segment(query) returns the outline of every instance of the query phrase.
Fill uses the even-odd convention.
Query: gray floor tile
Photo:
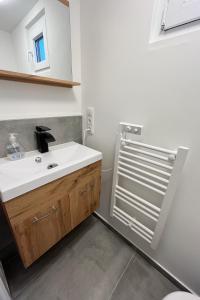
[[[7,269],[7,274],[9,282],[13,295],[18,300],[39,300],[37,299],[48,300],[108,300],[115,285],[130,260],[135,254],[133,249],[117,235],[110,230],[96,218],[91,217],[54,248],[50,251],[28,270],[24,270],[18,259],[18,263],[13,261]]]
[[[161,300],[168,294],[178,289],[167,279],[161,274],[151,265],[145,260],[137,254],[135,258],[131,262],[128,267],[121,279],[119,283],[114,291],[110,300]]]

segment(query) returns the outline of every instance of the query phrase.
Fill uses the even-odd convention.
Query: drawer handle
[[[95,185],[95,183],[91,183],[90,186],[91,189],[93,189]]]
[[[44,219],[48,218],[51,214],[51,213],[50,211],[49,213],[39,218],[38,217],[34,217],[32,223],[32,224],[37,223]],[[52,212],[56,212],[58,209],[54,206],[53,205],[51,209],[52,211]]]
[[[83,189],[85,190],[80,191],[79,194],[80,195],[82,196],[83,195],[86,193],[87,193],[87,189]]]

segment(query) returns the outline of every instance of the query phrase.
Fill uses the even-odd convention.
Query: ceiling
[[[0,0],[0,30],[11,32],[25,15],[28,13],[31,8],[35,5],[38,0]]]

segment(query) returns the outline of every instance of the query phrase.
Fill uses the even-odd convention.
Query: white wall
[[[17,65],[18,67],[18,71],[24,73],[33,73],[31,64],[28,60],[29,43],[28,42],[28,33],[26,27],[40,12],[44,7],[44,0],[39,0],[34,6],[28,13],[17,25],[11,33],[13,43],[13,47],[16,54]]]
[[[50,0],[45,0],[47,35],[49,52],[50,60],[50,74],[52,77],[59,78],[65,80],[72,80],[71,56],[71,45],[70,22],[70,9],[63,5],[61,2],[53,0],[49,1]]]
[[[0,30],[0,69],[7,70],[15,71],[16,69],[16,63],[13,46],[12,43],[11,36],[8,32]]]
[[[15,119],[35,117],[61,116],[81,114],[81,87],[76,87],[72,89],[54,87],[11,82],[0,80],[0,120],[7,119]],[[73,0],[70,5],[71,24],[72,42],[72,51],[73,79],[76,81],[81,82],[80,46],[80,22],[79,18],[80,14],[79,0]]]
[[[88,138],[88,144],[102,151],[104,156],[103,169],[113,168],[114,148],[117,128],[120,121],[124,121],[141,124],[145,126],[144,142],[150,143],[172,149],[180,145],[187,146],[191,148],[177,193],[159,247],[156,252],[149,249],[135,234],[130,232],[109,218],[110,194],[112,173],[103,176],[103,189],[101,206],[98,212],[116,228],[150,256],[190,288],[200,294],[200,236],[200,205],[199,196],[200,192],[199,175],[200,151],[200,140],[197,132],[200,127],[200,78],[199,74],[200,66],[199,54],[200,50],[199,31],[194,32],[154,44],[149,44],[152,16],[154,1],[138,0],[117,1],[113,0],[86,0],[81,2],[82,69],[82,75],[84,84],[83,91],[84,106],[94,106],[96,111],[95,136]]]

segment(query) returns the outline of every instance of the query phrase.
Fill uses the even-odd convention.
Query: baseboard
[[[164,276],[172,282],[176,287],[182,291],[187,292],[194,294],[195,294],[194,291],[193,291],[190,289],[177,278],[171,273],[161,265],[155,260],[153,259],[147,254],[142,250],[137,247],[136,245],[124,235],[116,230],[108,221],[99,214],[96,212],[93,214],[99,219],[108,227],[114,232],[117,234],[132,246],[136,251],[139,254],[152,265]]]

